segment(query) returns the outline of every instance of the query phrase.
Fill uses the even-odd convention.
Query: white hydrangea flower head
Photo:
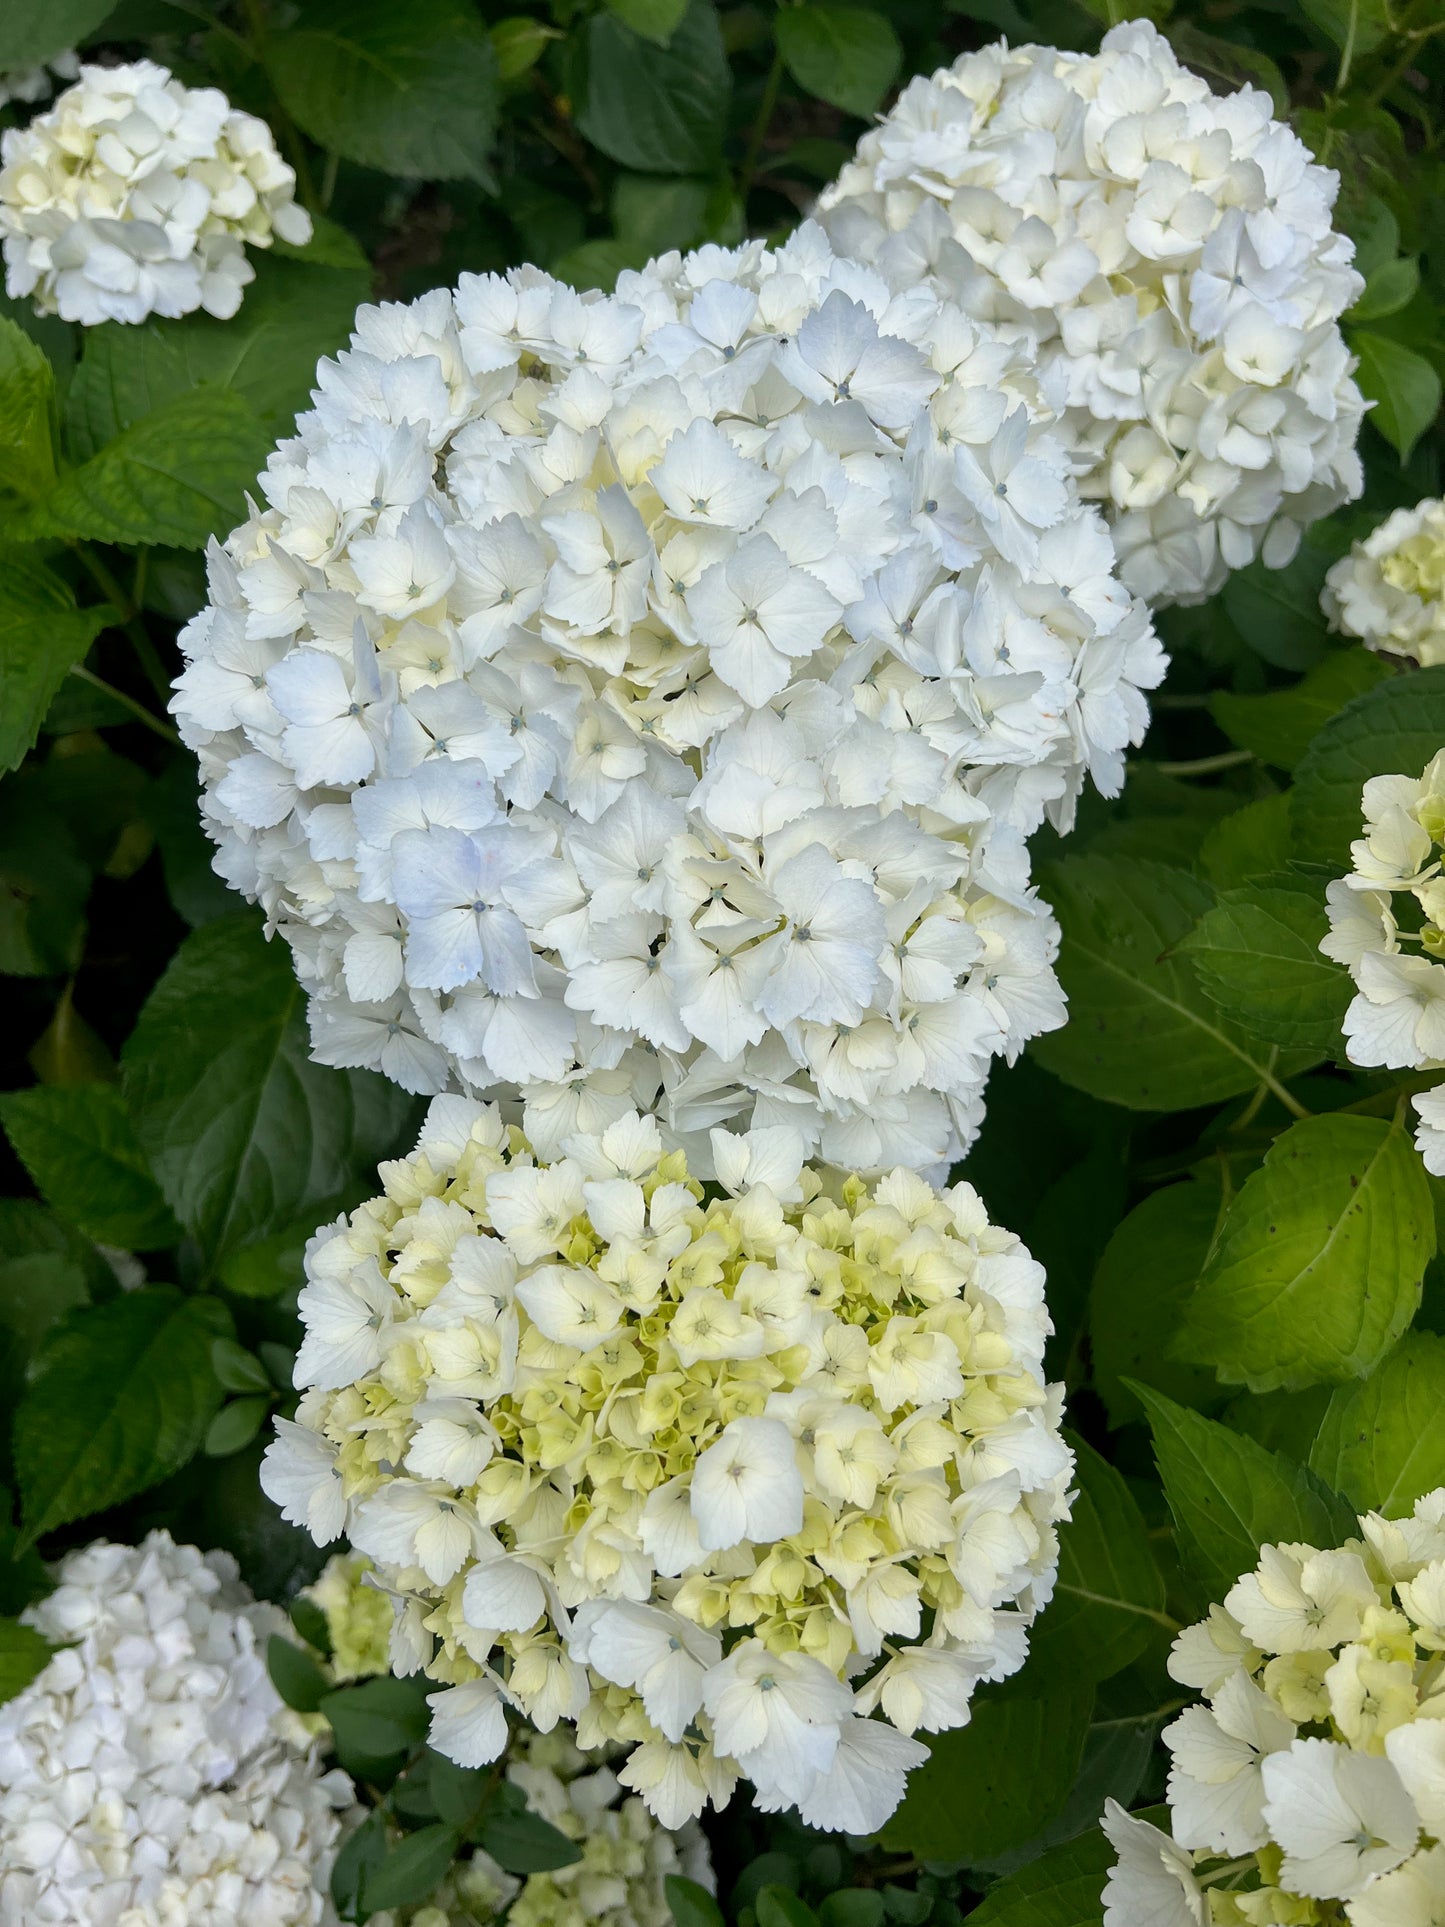
[[[660,1826],[637,1796],[626,1793],[609,1763],[609,1751],[582,1753],[561,1727],[543,1735],[527,1728],[517,1732],[505,1776],[526,1798],[527,1806],[577,1845],[581,1858],[565,1868],[520,1879],[506,1873],[480,1849],[457,1863],[439,1889],[421,1906],[371,1916],[375,1927],[479,1927],[504,1918],[511,1927],[671,1927],[673,1916],[665,1894],[668,1875],[681,1875],[713,1893],[716,1885],[705,1837],[694,1821],[672,1832]]]
[[[345,1773],[323,1772],[303,1726],[282,1704],[266,1672],[268,1635],[288,1630],[282,1613],[250,1597],[228,1555],[177,1545],[161,1530],[135,1548],[97,1541],[60,1562],[56,1590],[22,1617],[60,1648],[35,1680],[0,1709],[0,1921],[11,1927],[50,1923],[127,1927],[142,1921],[230,1927],[243,1920],[278,1927],[335,1927],[328,1882],[342,1832],[360,1817]]]
[[[116,67],[86,65],[49,111],[0,137],[0,225],[9,295],[32,298],[37,311],[86,325],[181,316],[200,309],[221,319],[233,316],[254,273],[244,250],[270,246],[274,237],[299,245],[311,238],[311,218],[294,200],[295,174],[279,155],[269,128],[212,88],[187,88],[163,67],[144,60]]]
[[[1118,584],[1104,524],[1075,498],[1025,357],[928,290],[898,296],[806,226],[786,247],[668,257],[609,296],[581,296],[529,267],[360,314],[351,350],[320,366],[314,408],[271,459],[252,518],[210,555],[211,605],[187,627],[173,711],[200,760],[217,868],[292,944],[321,1062],[378,1068],[416,1092],[523,1090],[526,1133],[539,1150],[630,1106],[657,1110],[706,1176],[712,1125],[796,1125],[826,1161],[861,1169],[942,1165],[975,1134],[989,1063],[1063,1021],[1052,918],[1029,884],[1025,838],[1046,814],[1066,825],[1086,774],[1113,792],[1164,664],[1145,611]]]
[[[1059,1431],[1063,1392],[1041,1373],[1048,1322],[1041,1269],[963,1183],[941,1192],[903,1168],[874,1183],[803,1167],[802,1139],[780,1127],[718,1142],[716,1164],[732,1173],[732,1193],[706,1202],[682,1151],[666,1151],[655,1119],[633,1114],[569,1138],[559,1158],[539,1161],[493,1106],[445,1096],[433,1102],[416,1152],[381,1168],[386,1193],[317,1235],[308,1253],[296,1421],[280,1421],[261,1479],[286,1516],[323,1544],[345,1533],[393,1598],[392,1666],[433,1678],[431,1745],[464,1766],[494,1760],[506,1745],[508,1705],[544,1731],[570,1721],[583,1747],[619,1742],[633,1748],[618,1776],[665,1826],[677,1827],[748,1778],[764,1811],[796,1806],[810,1825],[867,1834],[883,1824],[926,1748],[913,1736],[964,1724],[974,1686],[1022,1665],[1030,1622],[1051,1596],[1072,1462]]]
[[[1333,629],[1362,639],[1371,650],[1429,667],[1445,661],[1445,500],[1426,499],[1411,509],[1397,509],[1330,569],[1320,601]]]
[[[1155,605],[1200,601],[1256,556],[1280,567],[1296,552],[1302,528],[1360,493],[1363,477],[1355,446],[1363,407],[1337,321],[1363,288],[1349,241],[1330,228],[1338,181],[1272,113],[1268,94],[1248,87],[1220,98],[1182,64],[1150,21],[1113,27],[1094,56],[998,43],[910,84],[820,201],[819,216],[838,249],[878,266],[899,287],[932,274],[970,310],[1037,354],[1043,384],[1064,406],[1063,425],[1084,495],[1102,504],[1115,535],[1124,582]]]
[[[1445,1701],[1440,1675],[1445,1643],[1445,1487],[1420,1498],[1409,1517],[1361,1516],[1358,1537],[1329,1549],[1296,1542],[1264,1546],[1256,1570],[1243,1575],[1208,1619],[1178,1636],[1168,1665],[1172,1678],[1204,1695],[1163,1730],[1172,1761],[1168,1784],[1169,1834],[1108,1802],[1103,1827],[1120,1855],[1104,1891],[1104,1927],[1325,1927],[1428,1927],[1445,1917]]]
[[[1330,930],[1319,946],[1323,953],[1348,969],[1358,991],[1345,1013],[1344,1030],[1349,1061],[1363,1067],[1400,1070],[1445,1069],[1445,750],[1441,750],[1417,779],[1396,773],[1368,779],[1361,795],[1365,834],[1351,845],[1351,874],[1328,885],[1326,899]],[[1420,1120],[1415,1139],[1428,1171],[1445,1177],[1445,1088],[1444,1084],[1411,1099]],[[1413,905],[1396,906],[1396,897],[1414,898]]]
[[[0,109],[15,103],[34,105],[49,98],[53,92],[57,80],[73,81],[78,77],[80,69],[79,56],[74,50],[67,50],[56,54],[48,61],[30,68],[0,71]]]

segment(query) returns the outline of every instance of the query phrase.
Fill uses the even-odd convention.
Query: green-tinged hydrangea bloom
[[[1424,667],[1445,661],[1445,500],[1426,499],[1411,509],[1398,509],[1329,571],[1321,603],[1334,628],[1364,640],[1369,648],[1384,654],[1410,658]]]
[[[373,1563],[363,1554],[334,1555],[306,1594],[323,1613],[332,1649],[330,1665],[338,1681],[353,1681],[389,1671],[389,1642],[393,1619],[392,1603],[385,1592],[366,1582]]]
[[[1244,1574],[1205,1620],[1179,1634],[1168,1662],[1172,1678],[1204,1695],[1162,1733],[1171,1756],[1168,1834],[1108,1803],[1104,1825],[1120,1856],[1105,1890],[1104,1927],[1436,1927],[1445,1919],[1445,1487],[1422,1498],[1408,1518],[1359,1517],[1359,1536],[1331,1549],[1300,1543],[1266,1544],[1254,1571]]]
[[[1072,1461],[1058,1431],[1062,1396],[1041,1372],[1048,1324],[1041,1269],[965,1183],[940,1191],[904,1168],[875,1181],[802,1167],[803,1145],[786,1129],[718,1139],[716,1159],[734,1195],[708,1197],[650,1118],[631,1115],[573,1138],[547,1163],[490,1106],[438,1098],[413,1156],[381,1166],[385,1193],[319,1234],[308,1251],[296,1423],[282,1422],[262,1477],[269,1493],[322,1543],[345,1530],[395,1604],[391,1664],[436,1680],[431,1744],[464,1766],[496,1759],[507,1741],[509,1703],[544,1731],[569,1720],[583,1745],[633,1745],[619,1776],[669,1826],[725,1800],[740,1773],[772,1807],[796,1805],[808,1823],[864,1834],[882,1825],[926,1749],[912,1736],[964,1724],[976,1683],[1016,1671],[1052,1583]]]

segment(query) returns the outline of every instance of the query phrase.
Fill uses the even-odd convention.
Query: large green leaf
[[[1319,945],[1329,928],[1322,892],[1317,886],[1282,883],[1256,885],[1225,891],[1175,949],[1193,960],[1200,983],[1217,1008],[1227,1017],[1266,1042],[1341,1056],[1341,1025],[1354,988],[1346,971],[1320,953]]]
[[[1053,1849],[994,1886],[980,1907],[967,1916],[973,1927],[1100,1927],[1102,1886],[1116,1853],[1101,1831],[1095,1828]]]
[[[497,124],[498,86],[495,51],[474,10],[458,0],[303,0],[296,23],[270,39],[266,52],[267,67],[281,101],[298,125],[321,145],[350,160],[395,175],[493,184],[490,162]]]
[[[125,1088],[138,1135],[170,1207],[215,1265],[236,1249],[291,1224],[310,1206],[373,1187],[375,1160],[395,1149],[414,1106],[405,1095],[370,1072],[335,1072],[310,1062],[301,993],[285,945],[263,941],[258,920],[248,915],[207,924],[188,937],[153,992],[123,1053]]]
[[[32,1367],[32,1379],[14,1417],[13,1452],[27,1541],[127,1499],[180,1469],[199,1448],[222,1394],[209,1357],[214,1338],[229,1334],[230,1318],[220,1300],[208,1296],[186,1297],[171,1286],[149,1286],[71,1314],[52,1332]]]
[[[0,494],[9,493],[28,500],[51,487],[55,478],[53,417],[55,381],[50,362],[34,340],[15,323],[0,316]]]
[[[32,512],[27,531],[130,545],[202,548],[211,536],[224,534],[245,516],[244,498],[268,456],[274,436],[252,406],[237,392],[215,386],[182,394],[140,419],[68,475]]]
[[[687,11],[688,0],[606,0],[607,8],[635,33],[662,46],[667,45]]]
[[[1080,1684],[1108,1678],[1136,1659],[1163,1622],[1165,1587],[1138,1507],[1120,1473],[1080,1438],[1069,1438],[1076,1455],[1075,1495],[1069,1520],[1060,1527],[1060,1564],[1053,1600],[1033,1631],[1028,1677]]]
[[[1299,1541],[1324,1546],[1337,1544],[1357,1528],[1349,1504],[1309,1470],[1249,1439],[1142,1386],[1136,1387],[1152,1430],[1157,1465],[1176,1528],[1181,1556],[1212,1600],[1221,1600],[1237,1578],[1256,1565],[1259,1547],[1268,1542]]]
[[[1277,768],[1293,771],[1316,734],[1351,700],[1392,675],[1392,668],[1378,655],[1361,647],[1333,650],[1306,673],[1294,687],[1253,696],[1219,690],[1210,699],[1210,711],[1228,738]]]
[[[1179,1355],[1213,1366],[1223,1381],[1265,1391],[1362,1377],[1376,1366],[1407,1328],[1418,1304],[1424,1271],[1435,1250],[1435,1222],[1429,1183],[1409,1138],[1398,1125],[1367,1117],[1332,1115],[1301,1120],[1280,1136],[1230,1206],[1210,1259],[1185,1312]]]
[[[0,701],[0,774],[16,767],[36,741],[52,699],[71,667],[83,658],[111,612],[103,605],[80,611],[68,585],[29,550],[0,550]]]
[[[640,172],[660,174],[711,174],[718,164],[731,87],[731,76],[713,0],[693,0],[665,48],[639,36],[610,13],[595,14],[586,28],[586,81],[576,121],[580,132],[608,157]]]
[[[46,1638],[33,1628],[13,1618],[0,1619],[0,1704],[15,1698],[45,1669],[55,1650]]]
[[[71,48],[93,32],[114,9],[116,0],[5,0],[0,10],[0,71],[34,67]]]
[[[1419,353],[1390,338],[1368,329],[1351,329],[1349,343],[1359,361],[1355,376],[1362,394],[1376,405],[1368,418],[1405,462],[1420,438],[1434,422],[1441,407],[1442,381],[1434,365]]]
[[[1196,857],[1199,872],[1218,892],[1289,873],[1291,861],[1289,798],[1283,791],[1250,802],[1221,820],[1204,838]]]
[[[1051,865],[1044,886],[1064,931],[1058,970],[1070,1004],[1069,1024],[1030,1046],[1037,1059],[1061,1078],[1095,1096],[1134,1109],[1164,1111],[1211,1103],[1255,1087],[1271,1069],[1272,1053],[1223,1016],[1204,993],[1189,961],[1169,954],[1212,904],[1210,889],[1186,871],[1130,858],[1081,854]]]
[[[180,1234],[139,1146],[120,1091],[111,1084],[84,1084],[69,1086],[41,1086],[0,1096],[0,1122],[22,1162],[56,1215],[99,1242],[133,1250],[152,1250],[174,1243]]]
[[[904,1800],[883,1829],[884,1845],[926,1860],[966,1861],[995,1856],[1023,1844],[1043,1828],[1066,1801],[1083,1748],[1093,1701],[1092,1688],[1086,1685],[1041,1698],[981,1691],[973,1704],[971,1722],[962,1729],[927,1736],[931,1757],[911,1774]]]
[[[1320,591],[1330,559],[1307,542],[1284,569],[1270,569],[1260,560],[1228,576],[1221,598],[1225,613],[1256,654],[1278,668],[1302,671],[1319,662],[1328,647],[1327,623],[1320,607]]]
[[[340,270],[262,255],[257,263],[257,275],[236,318],[224,322],[200,313],[177,320],[152,319],[140,326],[112,323],[86,330],[84,357],[72,381],[66,403],[66,441],[73,459],[88,461],[108,443],[158,409],[205,385],[235,390],[273,429],[284,430],[308,401],[319,359],[346,344],[358,305],[368,297],[370,277],[367,269]]]
[[[781,8],[774,23],[778,46],[789,74],[804,91],[859,117],[872,114],[897,76],[903,52],[889,19],[874,9],[845,5],[806,4]]]
[[[1362,1383],[1335,1389],[1310,1452],[1310,1466],[1361,1509],[1375,1509],[1393,1517],[1406,1515],[1419,1497],[1445,1484],[1445,1338],[1432,1333],[1410,1333],[1371,1377]]]
[[[1298,857],[1342,873],[1349,868],[1350,843],[1362,834],[1361,795],[1365,780],[1376,775],[1395,773],[1418,775],[1445,742],[1445,669],[1444,665],[1390,678],[1357,697],[1325,724],[1298,762],[1290,796],[1294,846]]]
[[[1218,1183],[1196,1180],[1164,1187],[1148,1195],[1117,1226],[1096,1269],[1091,1294],[1090,1333],[1096,1387],[1115,1426],[1140,1416],[1140,1406],[1125,1381],[1136,1378],[1190,1405],[1202,1404],[1218,1391],[1211,1372],[1171,1358],[1168,1348],[1177,1334],[1181,1312],[1203,1269],[1220,1218],[1221,1196]]]

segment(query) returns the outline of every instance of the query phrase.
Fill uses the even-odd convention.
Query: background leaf
[[[180,1233],[141,1151],[119,1090],[108,1084],[84,1084],[66,1087],[43,1087],[0,1095],[0,1120],[11,1143],[55,1214],[100,1242],[132,1250],[154,1250],[175,1242]]]
[[[805,91],[850,113],[865,117],[875,110],[897,74],[903,53],[896,34],[887,17],[874,9],[845,5],[803,4],[784,8],[777,14],[775,30],[779,49],[790,74]]]
[[[1341,1056],[1343,1018],[1354,991],[1349,975],[1318,949],[1330,927],[1320,892],[1308,884],[1262,884],[1225,891],[1176,947],[1176,953],[1190,957],[1204,991],[1224,1015],[1264,1041]]]
[[[36,1360],[32,1380],[14,1417],[13,1450],[26,1536],[31,1541],[62,1525],[114,1505],[177,1471],[198,1449],[222,1395],[210,1363],[211,1340],[227,1332],[230,1320],[220,1300],[207,1296],[186,1298],[170,1286],[148,1286],[100,1305],[74,1311],[53,1331]]]
[[[1365,1376],[1405,1331],[1418,1303],[1424,1270],[1435,1249],[1435,1221],[1429,1184],[1411,1141],[1399,1127],[1372,1118],[1332,1116],[1302,1119],[1281,1136],[1231,1204],[1203,1275],[1185,1310],[1180,1354],[1215,1368],[1222,1380],[1264,1391]]]
[[[15,1619],[0,1619],[0,1705],[13,1699],[29,1685],[47,1666],[55,1650],[47,1639],[31,1627]]]
[[[586,43],[586,85],[576,121],[581,132],[608,157],[643,173],[674,174],[709,173],[718,159],[732,81],[712,0],[692,0],[665,48],[643,38],[610,13],[595,14],[588,25]]]
[[[1378,1510],[1390,1517],[1406,1516],[1420,1497],[1445,1483],[1445,1339],[1433,1333],[1411,1332],[1366,1382],[1341,1386],[1333,1393],[1310,1454],[1310,1466],[1361,1510]]]

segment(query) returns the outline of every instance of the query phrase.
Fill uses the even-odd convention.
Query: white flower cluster
[[[1294,555],[1302,528],[1360,492],[1363,480],[1355,445],[1363,408],[1337,321],[1362,290],[1351,243],[1330,228],[1338,176],[1319,166],[1257,88],[1216,98],[1147,20],[1114,27],[1093,56],[999,43],[909,86],[822,199],[819,216],[839,249],[877,265],[900,287],[931,273],[968,308],[1037,355],[1042,383],[1065,405],[1064,424],[1084,495],[1105,504],[1127,584],[1155,604],[1200,601],[1258,555],[1277,567]]]
[[[376,1067],[414,1091],[524,1089],[527,1133],[541,1150],[632,1105],[652,1110],[704,1160],[713,1123],[795,1124],[835,1164],[929,1166],[958,1154],[976,1129],[989,1061],[1063,1021],[1052,919],[1029,886],[1025,837],[1048,811],[1067,823],[1086,772],[1112,793],[1164,663],[1144,610],[1118,585],[1105,526],[1074,497],[1023,356],[926,290],[897,296],[806,226],[785,248],[669,257],[609,297],[583,297],[528,267],[360,314],[351,350],[320,366],[314,405],[261,478],[266,504],[210,558],[212,604],[186,628],[174,710],[201,763],[218,871],[265,910],[296,952],[321,1062]]]
[[[350,1781],[341,1772],[322,1773],[294,1715],[287,1714],[267,1676],[264,1648],[268,1634],[286,1630],[283,1615],[249,1597],[227,1555],[176,1546],[165,1532],[155,1532],[139,1548],[97,1542],[61,1562],[56,1590],[23,1617],[61,1647],[33,1683],[0,1708],[0,1924],[15,1927],[57,1922],[86,1927],[313,1927],[336,1921],[326,1894],[342,1826],[355,1815]]]
[[[1421,1498],[1408,1518],[1360,1517],[1358,1538],[1325,1551],[1303,1543],[1270,1544],[1209,1617],[1177,1638],[1168,1665],[1173,1679],[1205,1695],[1162,1734],[1172,1756],[1168,1793],[1172,1837],[1109,1802],[1103,1826],[1120,1855],[1105,1890],[1104,1927],[1433,1927],[1445,1911],[1445,1488]]]
[[[1397,509],[1330,569],[1320,601],[1333,629],[1362,639],[1375,652],[1410,659],[1422,667],[1445,662],[1445,500],[1426,499],[1411,509]]]
[[[0,110],[13,103],[33,105],[51,97],[56,80],[74,80],[80,72],[79,56],[73,51],[67,50],[54,55],[49,61],[30,68],[0,71]]]
[[[1445,761],[1442,749],[1418,779],[1388,774],[1367,780],[1362,795],[1365,835],[1351,845],[1352,872],[1326,888],[1330,931],[1320,944],[1321,952],[1348,968],[1357,990],[1343,1021],[1348,1057],[1356,1065],[1401,1070],[1445,1068]],[[1429,1172],[1445,1177],[1445,1084],[1411,1098],[1419,1119],[1415,1141]]]
[[[211,88],[187,89],[162,66],[144,61],[116,67],[86,66],[48,112],[0,136],[0,225],[9,295],[33,298],[37,310],[87,325],[181,316],[200,308],[221,319],[234,315],[253,273],[244,248],[271,246],[273,234],[298,245],[311,238],[311,219],[294,201],[295,173],[281,160],[268,127]]]
[[[1022,1665],[1029,1623],[1051,1594],[1072,1459],[1058,1432],[1062,1393],[1041,1375],[1048,1324],[1041,1269],[963,1183],[941,1193],[902,1168],[874,1184],[805,1169],[787,1130],[716,1136],[716,1162],[735,1194],[706,1203],[681,1151],[665,1153],[655,1120],[634,1115],[568,1141],[565,1157],[539,1164],[493,1108],[449,1096],[434,1100],[416,1153],[381,1168],[386,1193],[317,1235],[308,1252],[296,1422],[280,1421],[261,1479],[286,1516],[323,1544],[346,1532],[393,1597],[392,1666],[433,1678],[431,1745],[464,1766],[494,1760],[506,1746],[508,1704],[545,1732],[571,1720],[583,1747],[632,1746],[618,1776],[666,1826],[680,1826],[747,1776],[764,1811],[797,1807],[808,1824],[866,1834],[881,1826],[926,1750],[912,1735],[965,1724],[974,1687]]]
[[[506,1780],[526,1797],[527,1807],[574,1842],[582,1857],[564,1868],[519,1879],[506,1873],[480,1848],[459,1862],[426,1903],[397,1915],[374,1915],[373,1927],[405,1922],[407,1927],[481,1927],[504,1919],[509,1927],[672,1927],[674,1917],[664,1891],[668,1875],[678,1874],[713,1892],[716,1888],[705,1837],[691,1821],[673,1833],[659,1826],[636,1795],[627,1795],[603,1754],[583,1754],[560,1728],[544,1735],[523,1728],[518,1734],[506,1769]]]

